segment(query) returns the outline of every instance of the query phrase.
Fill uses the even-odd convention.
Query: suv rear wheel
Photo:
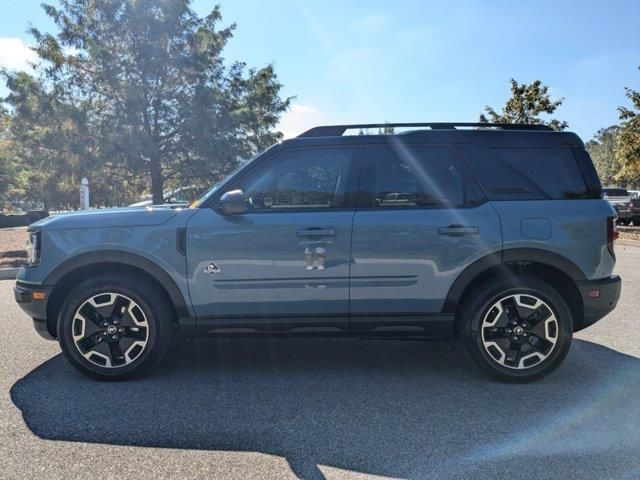
[[[571,344],[573,328],[570,310],[560,294],[548,284],[534,277],[515,275],[510,278],[484,283],[472,292],[468,301],[462,307],[462,334],[473,358],[482,369],[500,380],[515,382],[527,382],[541,378],[555,369],[565,357]]]
[[[120,280],[116,275],[107,274],[84,281],[71,291],[63,303],[58,320],[59,343],[65,355],[74,367],[84,374],[99,379],[121,379],[142,374],[158,362],[166,352],[170,344],[172,332],[170,305],[152,286],[143,281]]]

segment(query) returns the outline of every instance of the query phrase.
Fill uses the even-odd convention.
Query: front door
[[[478,186],[454,146],[422,145],[407,145],[392,136],[386,144],[364,147],[363,154],[362,205],[354,217],[350,301],[352,330],[441,334],[452,326],[452,317],[441,313],[446,296],[454,281],[464,268],[480,257],[501,250],[501,230],[497,213],[491,205],[484,202]]]
[[[202,208],[190,219],[187,229],[187,266],[190,293],[200,329],[210,333],[268,331],[314,332],[348,330],[348,286],[350,266],[351,231],[355,208],[348,204],[347,194],[354,191],[357,180],[354,175],[355,157],[353,148],[325,148],[292,149],[272,154],[224,190],[242,189],[249,209],[245,214],[224,216],[216,208]]]

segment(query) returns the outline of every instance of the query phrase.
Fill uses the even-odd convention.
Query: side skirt
[[[350,336],[396,338],[423,338],[441,340],[453,339],[454,329],[454,313],[440,313],[436,314],[383,314],[360,315],[348,317],[342,316],[304,316],[254,317],[239,316],[235,317],[201,317],[196,320],[197,328],[184,329],[183,334],[190,337],[225,336],[258,336],[262,335],[299,336]]]

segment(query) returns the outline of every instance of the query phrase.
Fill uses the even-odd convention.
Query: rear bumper
[[[621,291],[621,280],[619,276],[612,276],[604,279],[576,282],[582,298],[584,315],[582,321],[575,330],[579,331],[597,322],[609,313],[616,307]],[[596,292],[599,292],[596,298]]]
[[[34,285],[21,282],[17,282],[14,288],[14,298],[22,310],[33,319],[35,329],[43,338],[50,339],[54,339],[47,329],[47,302],[54,287],[50,286]],[[44,298],[40,299],[32,297],[34,292],[44,294]]]

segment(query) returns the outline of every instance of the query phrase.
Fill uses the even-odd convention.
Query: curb
[[[14,280],[16,277],[17,273],[19,269],[17,268],[4,268],[0,269],[0,280]]]

